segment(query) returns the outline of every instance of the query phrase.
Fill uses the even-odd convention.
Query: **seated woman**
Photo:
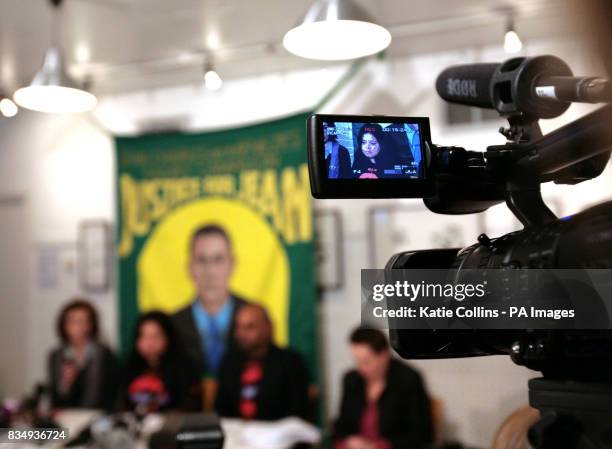
[[[383,132],[380,124],[365,124],[360,129],[358,133],[357,140],[358,147],[355,152],[352,170],[354,178],[381,178],[386,176],[385,169],[393,169],[397,161],[397,157],[393,153],[392,149],[385,148]]]
[[[334,425],[334,449],[420,449],[428,447],[432,441],[432,428],[430,403],[419,373],[406,365],[392,358],[386,338],[379,330],[359,328],[352,333],[350,339],[352,354],[356,364],[356,369],[345,374],[339,417]]]
[[[59,315],[57,323],[57,332],[61,342],[60,346],[51,352],[48,363],[48,385],[53,407],[64,408],[93,408],[108,409],[112,406],[112,402],[115,392],[117,370],[115,357],[109,349],[98,340],[98,317],[95,309],[88,301],[81,299],[75,299],[65,305]]]
[[[170,318],[165,313],[154,311],[142,315],[137,322],[134,347],[125,367],[120,395],[120,408],[124,410],[132,410],[139,414],[143,414],[172,410],[191,411],[201,409],[201,399],[198,372],[187,359],[177,342]]]

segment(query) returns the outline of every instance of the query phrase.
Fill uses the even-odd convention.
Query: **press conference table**
[[[296,431],[296,427],[303,434],[314,440],[318,431],[315,427],[296,418],[292,418],[275,423],[251,421],[247,422],[237,419],[229,419],[221,418],[221,424],[225,437],[223,449],[288,449],[293,445],[279,443],[278,432]],[[101,416],[100,411],[88,410],[65,410],[58,413],[55,418],[61,428],[67,429],[71,438],[75,436],[95,419]],[[63,447],[63,442],[52,442],[42,445],[24,442],[22,443],[14,443],[2,444],[2,449],[53,449]],[[148,449],[148,441],[140,440],[136,444],[134,449]],[[152,417],[151,422],[158,420],[163,423],[163,417],[159,415]],[[250,445],[245,439],[246,435],[252,441],[258,442]]]

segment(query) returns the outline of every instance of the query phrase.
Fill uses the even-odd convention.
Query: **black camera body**
[[[430,141],[428,121],[424,118],[315,116],[308,121],[309,163],[312,193],[317,198],[421,198],[432,212],[443,214],[465,214],[481,212],[503,201],[525,228],[497,238],[480,235],[475,244],[462,248],[402,252],[391,257],[385,270],[449,270],[451,280],[474,268],[481,270],[612,268],[612,201],[595,206],[573,216],[557,218],[541,199],[540,184],[552,181],[559,184],[576,184],[599,176],[608,164],[612,147],[612,108],[607,105],[545,136],[541,132],[537,119],[555,117],[566,111],[571,102],[608,103],[612,93],[608,80],[594,77],[573,77],[568,65],[552,55],[530,58],[513,58],[500,64],[478,64],[448,68],[437,78],[436,87],[443,100],[471,106],[495,109],[508,120],[509,126],[498,130],[508,139],[505,145],[489,146],[485,152],[472,152],[459,147],[438,147]],[[612,334],[608,328],[610,320],[606,307],[596,310],[587,319],[601,321],[601,330],[569,329],[488,330],[463,328],[441,329],[389,329],[392,347],[404,358],[442,358],[508,354],[515,363],[542,372],[544,377],[529,381],[529,404],[541,411],[541,420],[529,429],[529,441],[535,449],[611,447],[612,443],[610,420],[612,410]],[[575,307],[594,302],[587,293],[569,298]],[[408,147],[413,157],[395,159],[383,156],[389,151],[408,155]],[[405,138],[386,139],[393,134],[407,133]]]
[[[390,329],[390,337],[393,346],[402,357],[410,359],[449,358],[501,354],[509,354],[515,363],[541,372],[548,378],[595,380],[609,380],[612,376],[612,336],[609,330],[608,312],[602,304],[588,303],[589,297],[572,298],[572,308],[579,310],[589,307],[588,324],[575,322],[576,330],[450,330],[442,329],[420,330]],[[493,239],[481,235],[478,242],[465,248],[441,249],[398,253],[390,258],[386,269],[444,269],[459,273],[463,270],[477,269],[483,271],[504,269],[571,269],[580,268],[591,269],[612,268],[612,202],[607,202],[588,209],[578,214],[540,226],[534,226]],[[585,327],[603,330],[579,330]]]
[[[507,144],[490,146],[483,152],[469,151],[460,147],[440,147],[431,142],[428,118],[418,117],[354,116],[315,115],[308,120],[309,162],[312,194],[318,198],[421,198],[432,212],[443,214],[465,214],[481,212],[504,201],[525,228],[494,239],[482,234],[476,243],[466,248],[442,249],[400,253],[392,256],[385,269],[446,269],[450,270],[516,268],[612,268],[612,202],[600,204],[572,217],[557,218],[542,200],[540,185],[545,182],[574,184],[600,176],[609,160],[612,143],[612,109],[607,105],[543,137],[537,119],[555,117],[566,111],[572,101],[601,102],[610,99],[608,80],[590,77],[573,77],[568,65],[552,55],[532,58],[514,58],[502,63],[452,67],[441,73],[435,86],[444,100],[472,106],[492,108],[508,119],[509,127],[499,131],[508,138]],[[417,330],[391,329],[392,346],[405,358],[440,358],[500,354],[510,354],[515,362],[558,378],[578,378],[589,372],[591,376],[612,376],[612,335],[597,331]],[[407,153],[411,149],[412,159],[384,160],[384,152]],[[353,171],[339,170],[343,157],[346,165],[349,155]],[[575,370],[590,364],[595,367],[591,370]],[[378,146],[373,152],[370,140],[375,140]],[[367,155],[365,165],[358,157]],[[370,170],[364,177],[362,166]],[[395,136],[405,132],[406,138]]]

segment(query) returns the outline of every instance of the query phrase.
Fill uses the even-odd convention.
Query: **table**
[[[224,449],[288,449],[291,445],[282,442],[297,432],[312,443],[317,443],[320,436],[318,428],[297,418],[289,418],[275,422],[245,421],[238,419],[231,419],[221,418],[221,426],[225,435]],[[97,410],[65,410],[54,416],[60,427],[67,429],[71,439],[75,436],[95,419],[103,416],[102,412]],[[2,444],[2,449],[54,449],[62,447],[64,442],[52,442],[42,445],[26,442]],[[148,422],[144,422],[144,427],[150,427],[144,432],[150,434],[163,425],[163,415],[152,415],[147,418]],[[148,445],[146,439],[137,442],[135,449],[147,449]]]

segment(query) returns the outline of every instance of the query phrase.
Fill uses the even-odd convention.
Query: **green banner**
[[[193,301],[195,290],[188,271],[190,237],[196,229],[207,224],[221,225],[229,234],[236,262],[230,285],[231,292],[266,306],[273,320],[275,341],[282,346],[289,345],[303,354],[316,378],[315,283],[312,208],[306,159],[305,113],[292,117],[263,124],[216,132],[197,134],[171,133],[116,139],[118,182],[118,223],[120,339],[123,352],[132,345],[135,318],[141,311],[162,310],[172,313]]]

